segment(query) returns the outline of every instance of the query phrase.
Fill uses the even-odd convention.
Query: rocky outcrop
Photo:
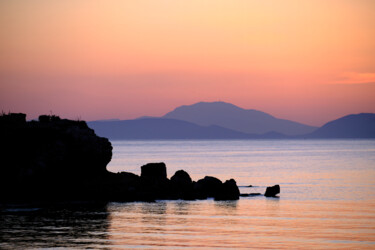
[[[112,155],[112,147],[108,139],[96,136],[93,130],[88,127],[86,122],[61,119],[57,116],[40,116],[38,121],[26,122],[26,114],[2,114],[0,118],[0,140],[2,157],[0,171],[0,188],[7,191],[2,191],[0,198],[9,200],[26,199],[60,200],[65,199],[91,199],[95,197],[103,197],[101,186],[105,183],[101,180],[107,175],[106,165],[110,162]]]
[[[26,122],[26,114],[1,114],[0,119],[0,142],[2,155],[0,169],[0,201],[47,201],[77,200],[102,201],[151,201],[159,199],[204,199],[211,197],[217,200],[235,200],[239,198],[239,192],[236,183],[233,179],[224,182],[214,177],[208,176],[194,183],[188,173],[182,170],[177,171],[169,180],[167,176],[167,171],[165,163],[151,163],[141,166],[141,176],[126,172],[114,173],[107,171],[106,167],[112,156],[112,147],[108,139],[97,136],[87,125],[85,121],[74,121],[60,118],[53,115],[41,115],[38,121]]]
[[[227,182],[222,183],[222,181],[214,177],[206,176],[206,177],[197,181],[194,185],[194,190],[195,194],[198,199],[205,199],[211,197],[217,200],[238,200],[240,193],[237,185],[235,180],[231,179],[226,181]]]
[[[218,192],[214,198],[216,199],[214,200],[238,200],[239,198],[240,192],[235,180],[234,179],[230,179],[230,180],[225,181],[222,186],[220,192]]]
[[[171,178],[171,182],[177,187],[181,188],[190,187],[192,184],[192,180],[189,174],[183,170],[178,170]]]
[[[148,164],[141,166],[141,174],[140,178],[141,184],[139,191],[139,200],[144,200],[167,199],[169,198],[170,188],[170,182],[167,176],[167,172],[165,163],[148,163]]]
[[[108,172],[104,181],[105,196],[105,200],[114,201],[132,201],[139,200],[139,191],[141,187],[141,181],[139,176],[133,173],[125,172],[114,173]]]
[[[183,170],[178,170],[169,180],[164,174],[166,169],[164,163],[150,163],[141,167],[141,176],[134,175],[134,174],[123,172],[115,174],[110,178],[111,182],[110,188],[114,186],[117,188],[111,190],[111,200],[122,201],[151,201],[164,199],[173,200],[177,199],[190,200],[213,198],[216,200],[238,200],[240,195],[236,182],[232,179],[223,183],[217,178],[208,176],[195,182],[192,181],[188,173]],[[147,174],[144,174],[145,169],[147,169]]]
[[[264,195],[267,197],[274,197],[278,194],[280,193],[280,186],[278,185],[273,185],[275,186],[268,187],[267,186],[266,191]]]
[[[202,179],[198,180],[194,185],[194,191],[196,194],[198,199],[206,199],[209,197],[213,197],[217,196],[218,192],[220,192],[223,183],[218,179],[214,177],[208,176],[207,176]]]
[[[141,178],[151,178],[154,180],[165,181],[163,180],[167,179],[167,174],[166,167],[165,163],[161,162],[162,163],[149,163],[145,165],[141,166]]]
[[[171,178],[171,189],[173,192],[173,197],[176,199],[180,199],[191,200],[195,199],[195,197],[192,180],[189,174],[183,170],[178,170]]]

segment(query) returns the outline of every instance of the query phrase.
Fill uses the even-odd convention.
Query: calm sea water
[[[207,175],[215,176],[223,180],[234,178],[240,186],[254,185],[254,187],[240,187],[242,193],[260,192],[264,193],[266,186],[280,184],[281,188],[280,198],[250,197],[243,197],[238,201],[158,201],[154,203],[137,202],[131,203],[113,203],[100,207],[68,207],[43,208],[32,206],[14,209],[3,209],[0,216],[0,248],[88,248],[193,249],[243,248],[278,249],[375,249],[375,140],[247,140],[243,141],[114,141],[113,159],[107,168],[113,172],[126,171],[140,174],[140,166],[149,162],[166,162],[169,178],[179,169],[185,169],[195,181]]]

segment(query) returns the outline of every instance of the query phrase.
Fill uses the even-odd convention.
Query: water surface
[[[114,141],[114,157],[108,168],[113,172],[126,171],[140,174],[140,166],[149,162],[166,162],[169,178],[176,170],[185,169],[195,181],[207,175],[215,176],[223,180],[234,178],[239,185],[255,185],[251,188],[242,187],[241,192],[264,192],[267,185],[281,184],[280,198],[250,197],[242,198],[238,201],[158,201],[154,203],[137,202],[129,203],[110,203],[104,206],[43,207],[31,206],[2,209],[0,216],[0,249],[47,248],[95,248],[114,249],[118,248],[165,249],[218,249],[223,248],[238,249],[242,248],[279,249],[375,249],[375,140],[253,140],[249,141]]]

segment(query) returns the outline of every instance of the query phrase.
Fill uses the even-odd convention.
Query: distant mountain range
[[[163,116],[163,118],[182,120],[197,124],[203,126],[215,125],[244,133],[255,134],[262,134],[271,132],[275,132],[287,135],[300,135],[310,133],[318,128],[291,121],[277,118],[263,112],[255,110],[246,110],[232,104],[223,102],[201,102],[192,105],[179,107]]]
[[[96,121],[88,123],[90,127],[94,129],[97,134],[112,139],[238,139],[255,138],[255,136],[227,129],[217,126],[211,126],[205,127],[179,120],[158,118],[146,118],[142,119],[117,121]]]
[[[375,114],[371,113],[364,113],[358,114],[349,115],[327,123],[310,134],[303,136],[306,138],[375,138]]]
[[[255,110],[246,110],[238,107],[232,104],[221,102],[202,102],[192,105],[179,107],[162,117],[143,117],[132,120],[120,120],[116,119],[88,122],[88,125],[95,130],[98,135],[112,139],[225,139],[266,139],[299,138],[375,138],[375,114],[366,114],[350,115],[328,123],[320,128],[310,126],[287,120],[276,118],[266,113]]]

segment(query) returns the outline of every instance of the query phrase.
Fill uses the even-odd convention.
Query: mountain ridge
[[[101,120],[88,122],[88,125],[95,130],[98,135],[112,139],[148,140],[169,139],[288,139],[353,138],[375,138],[375,114],[369,113],[351,114],[329,122],[311,132],[303,134],[286,135],[278,130],[263,124],[264,120],[269,121],[276,121],[282,125],[299,124],[291,121],[276,118],[264,112],[251,109],[246,110],[232,104],[221,102],[207,103],[209,102],[201,102],[191,105],[184,105],[176,108],[172,111],[161,117],[153,117],[145,116],[130,120]],[[253,119],[253,123],[263,126],[263,133],[254,133],[244,132],[231,128],[226,127],[216,123],[215,119],[227,120],[231,123],[239,123],[244,122],[240,114],[249,114],[253,114],[252,118],[257,117],[260,121]],[[181,119],[167,118],[170,116],[182,115],[186,110],[191,111],[191,109],[197,109],[197,111],[204,115],[206,120],[197,123]],[[214,105],[216,110],[219,105],[221,112],[217,112],[211,113],[212,109],[211,105]],[[225,119],[222,119],[222,113],[231,112],[233,116],[224,115]],[[194,110],[188,117],[188,120],[196,115]],[[202,111],[202,105],[207,109]]]
[[[303,136],[306,138],[375,138],[375,113],[360,113],[358,114],[351,114],[337,119],[332,121],[328,122],[310,134]]]
[[[284,119],[280,119],[264,112],[252,109],[244,109],[232,104],[224,102],[201,102],[190,105],[185,105],[178,107],[164,115],[163,118],[182,120],[194,123],[203,126],[216,125],[233,130],[245,133],[256,134],[263,134],[271,132],[275,132],[291,136],[307,134],[312,132],[318,127],[315,127],[292,121]]]
[[[134,139],[138,140],[147,139],[224,139],[255,139],[261,137],[258,135],[247,134],[220,127],[216,125],[205,127],[184,121],[171,119],[157,118],[141,118],[143,119],[126,120],[110,122],[92,121],[87,123],[98,135],[112,139]]]

